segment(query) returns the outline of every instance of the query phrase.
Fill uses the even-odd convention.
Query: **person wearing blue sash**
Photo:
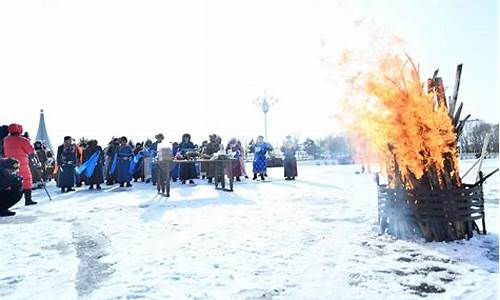
[[[142,143],[137,143],[133,151],[136,160],[137,160],[136,164],[134,168],[135,170],[132,177],[133,177],[135,183],[136,182],[140,179],[141,179],[141,183],[145,181],[144,165],[144,153],[145,151]]]
[[[178,180],[179,176],[179,171],[180,169],[179,164],[175,163],[173,163],[173,165],[171,169],[171,177],[173,182],[175,182]],[[179,152],[179,143],[175,142],[173,143],[172,144],[172,158],[176,159],[175,158]]]
[[[116,162],[116,151],[119,145],[119,139],[117,138],[113,138],[108,145],[105,150],[106,158],[106,171],[105,176],[107,186],[108,185],[112,185],[115,183],[116,175],[115,169],[113,167]]]
[[[58,171],[57,182],[57,186],[61,188],[61,192],[63,193],[71,191],[75,191],[74,187],[76,178],[75,177],[75,167],[77,163],[77,154],[76,145],[72,143],[72,139],[69,135],[64,138],[64,143],[58,147],[57,154]]]
[[[89,190],[93,190],[95,185],[97,190],[100,190],[101,188],[100,184],[104,183],[104,172],[103,168],[104,164],[104,156],[102,148],[98,144],[97,140],[89,140],[87,146],[83,152],[83,156],[84,164],[89,164],[86,166],[87,170],[87,177],[85,181],[86,185],[89,185]]]
[[[130,180],[131,182],[131,175],[129,171],[131,159],[133,157],[133,153],[132,149],[128,143],[128,139],[124,136],[120,138],[120,144],[117,149],[116,160],[116,182],[120,183],[120,187],[131,187]]]
[[[255,145],[252,146],[254,154],[253,167],[253,171],[254,175],[253,180],[256,180],[258,175],[260,175],[261,180],[265,180],[265,175],[267,171],[266,160],[266,156],[267,152],[271,149],[270,145],[264,141],[264,136],[259,136],[256,141]]]

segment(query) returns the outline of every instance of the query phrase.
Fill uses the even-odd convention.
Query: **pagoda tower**
[[[45,123],[44,112],[42,108],[40,111],[40,117],[39,122],[38,129],[35,142],[36,141],[41,141],[46,147],[48,149],[52,150],[52,148]]]

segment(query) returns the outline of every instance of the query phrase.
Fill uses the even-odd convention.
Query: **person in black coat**
[[[20,201],[23,195],[22,184],[22,178],[17,175],[17,171],[19,167],[18,161],[12,158],[1,158],[0,161],[0,217],[12,216],[15,215],[15,212],[8,210],[13,206]]]
[[[182,184],[185,184],[188,179],[190,184],[194,184],[194,182],[192,179],[197,178],[195,163],[181,163],[180,166],[180,172],[179,176]],[[179,149],[182,155],[187,158],[187,153],[195,150],[195,146],[191,141],[191,136],[187,133],[182,136],[182,141],[179,145]]]
[[[75,183],[75,167],[77,163],[77,151],[76,146],[70,136],[66,136],[64,139],[64,143],[58,147],[57,155],[56,157],[59,168],[58,171],[57,182],[57,186],[61,188],[62,193],[71,191],[75,191],[74,187]]]
[[[106,184],[108,185],[112,185],[115,183],[116,177],[116,170],[112,170],[112,167],[116,151],[119,145],[119,139],[117,138],[113,138],[108,145],[105,150],[106,157]]]
[[[145,181],[144,164],[144,158],[140,157],[135,167],[135,170],[132,176],[134,180],[134,182],[137,182],[140,178],[142,183]],[[144,151],[143,144],[144,143],[136,143],[135,147],[133,151],[134,156],[138,155]]]
[[[86,178],[85,184],[89,186],[89,190],[94,189],[94,185],[96,185],[96,189],[100,191],[101,187],[100,184],[104,183],[104,176],[103,172],[104,160],[104,156],[103,151],[101,146],[99,146],[97,140],[89,140],[87,146],[83,152],[83,161],[85,162],[89,160],[97,151],[98,155],[97,163],[91,176]]]
[[[7,125],[4,125],[0,126],[0,157],[2,157],[4,156],[3,145],[3,139],[8,136],[9,132],[8,130],[8,126]]]
[[[283,144],[281,148],[284,158],[284,174],[285,180],[294,180],[298,176],[297,167],[297,163],[295,155],[298,149],[296,143],[292,140],[291,136],[286,136],[286,139]]]

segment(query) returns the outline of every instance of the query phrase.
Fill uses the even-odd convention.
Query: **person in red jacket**
[[[19,163],[19,175],[23,178],[22,183],[22,187],[25,200],[25,205],[29,205],[38,204],[32,200],[31,194],[32,190],[32,177],[29,165],[29,156],[34,154],[34,149],[30,142],[27,138],[20,136],[23,132],[23,127],[18,124],[10,124],[8,128],[9,136],[5,137],[3,141],[4,152],[4,156],[16,159]]]

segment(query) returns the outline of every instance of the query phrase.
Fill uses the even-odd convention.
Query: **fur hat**
[[[155,139],[160,140],[164,140],[164,135],[162,133],[158,133],[160,134],[155,135]]]
[[[9,169],[16,170],[19,168],[19,164],[17,160],[13,158],[0,158],[0,168],[1,170],[5,169]]]
[[[8,126],[8,130],[10,134],[20,135],[23,131],[23,129],[22,125],[13,123]]]
[[[189,138],[187,139],[191,140],[191,135],[187,133],[186,133],[182,135],[182,139],[184,142],[185,138]]]

